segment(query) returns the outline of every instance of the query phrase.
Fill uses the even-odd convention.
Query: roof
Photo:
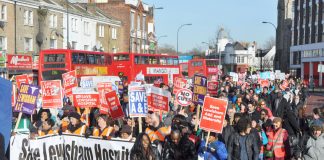
[[[234,45],[234,50],[246,50],[248,49],[244,47],[241,43],[237,42],[235,42]]]

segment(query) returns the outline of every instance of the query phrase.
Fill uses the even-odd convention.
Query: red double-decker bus
[[[157,81],[162,82],[166,84],[173,83],[173,78],[179,76],[180,73],[178,56],[172,56],[161,54],[151,54],[129,53],[117,53],[113,55],[113,61],[111,67],[112,72],[113,70],[113,75],[123,76],[122,77],[129,82],[134,81],[136,76],[141,72],[144,76],[146,83],[153,83]]]
[[[188,77],[191,78],[196,74],[198,74],[206,76],[207,78],[211,78],[211,76],[218,74],[218,68],[219,60],[217,59],[193,59],[188,61]]]
[[[95,75],[105,76],[110,74],[109,67],[112,63],[112,58],[110,54],[102,52],[88,51],[77,50],[63,49],[53,49],[49,50],[41,50],[39,58],[39,74],[38,78],[39,82],[43,80],[49,80],[62,79],[62,74],[72,70],[76,70],[78,79],[82,76],[97,76]]]

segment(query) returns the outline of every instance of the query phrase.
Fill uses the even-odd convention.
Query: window
[[[77,30],[77,19],[76,18],[72,18],[71,21],[71,25],[72,31],[76,32]]]
[[[143,31],[145,34],[146,28],[146,16],[143,16],[142,20],[143,18],[142,22],[143,24],[142,25]]]
[[[24,50],[27,51],[33,51],[33,47],[32,38],[29,38],[25,37],[24,46]]]
[[[1,18],[0,16],[1,20],[6,21],[7,19],[7,6],[6,5],[2,5],[1,8]]]
[[[137,30],[140,31],[140,27],[141,23],[140,22],[141,18],[140,15],[138,15],[137,20]]]
[[[158,64],[158,60],[157,57],[149,57],[149,64]]]
[[[97,36],[101,37],[104,37],[104,25],[99,25],[99,35]]]
[[[95,64],[95,56],[92,54],[87,54],[87,64]]]
[[[89,22],[86,22],[85,20],[84,25],[84,33],[85,35],[89,35]]]
[[[44,62],[65,62],[65,54],[45,54],[44,57]]]
[[[191,62],[191,65],[196,67],[197,66],[202,66],[203,65],[202,61],[193,61],[195,62]]]
[[[77,42],[76,41],[72,41],[72,49],[76,49],[77,46]]]
[[[84,45],[84,50],[89,50],[89,45]]]
[[[25,10],[24,13],[24,25],[33,25],[33,11],[27,10]]]
[[[244,63],[244,57],[237,57],[237,63]]]
[[[115,55],[114,58],[115,61],[128,61],[129,59],[129,55]]]
[[[113,53],[117,53],[117,51],[116,47],[113,47],[112,50]]]
[[[7,49],[7,38],[3,36],[0,36],[0,50],[2,51]]]
[[[134,31],[134,12],[130,12],[130,25],[131,31]]]
[[[217,61],[211,60],[206,60],[206,66],[211,67],[216,67],[217,65]]]
[[[57,16],[55,14],[51,14],[53,15],[50,15],[49,19],[49,23],[51,28],[56,28],[57,26]]]
[[[117,39],[117,29],[114,27],[113,26],[111,32],[112,30],[112,39]]]
[[[57,47],[57,40],[55,39],[50,39],[50,48],[52,49],[56,49]]]

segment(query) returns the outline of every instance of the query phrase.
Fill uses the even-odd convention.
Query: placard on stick
[[[225,118],[227,107],[228,101],[221,99],[209,97],[207,97],[209,96],[205,97],[204,104],[201,116],[200,123],[200,128],[204,129],[204,130],[218,133],[222,133],[223,126],[223,122]]]

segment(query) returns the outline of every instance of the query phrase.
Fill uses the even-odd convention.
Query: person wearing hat
[[[121,130],[120,133],[121,140],[122,139],[127,140],[131,138],[132,132],[132,128],[128,125],[124,125]]]
[[[42,123],[42,129],[40,130],[38,130],[38,136],[43,136],[57,134],[57,131],[55,130],[53,130],[53,125],[54,127],[55,123],[52,119],[48,119]]]
[[[86,129],[87,128],[85,124],[81,122],[80,118],[81,118],[80,114],[79,114],[76,112],[72,112],[72,114],[71,112],[69,116],[70,120],[70,123],[66,131],[66,133],[69,133],[82,136],[83,135],[85,135]]]
[[[324,156],[324,137],[323,130],[322,126],[318,125],[312,125],[312,134],[308,140],[306,146],[305,150],[307,151],[304,155],[304,159],[307,160],[319,160],[323,158]]]
[[[97,118],[97,125],[98,125],[93,131],[92,136],[96,137],[100,137],[106,139],[111,136],[112,133],[114,132],[113,121],[110,117],[109,119],[108,116],[103,114],[100,114]]]
[[[206,140],[208,137],[208,143],[206,148],[206,141],[204,140],[200,143],[200,147],[199,148],[198,153],[200,157],[204,157],[204,159],[209,159],[226,160],[227,158],[227,151],[224,143],[218,140],[218,136],[217,133],[211,132],[209,137],[206,136]],[[204,134],[207,135],[207,134],[208,133]]]
[[[38,114],[38,122],[37,120],[34,124],[34,126],[37,130],[41,130],[42,123],[48,119],[51,118],[51,114],[49,109],[40,109],[39,113]]]

